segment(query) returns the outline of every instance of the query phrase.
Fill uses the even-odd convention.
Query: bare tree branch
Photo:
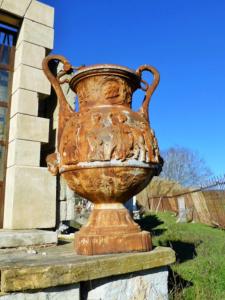
[[[177,147],[172,147],[162,152],[162,156],[164,160],[164,164],[163,169],[160,175],[160,177],[170,180],[174,180],[184,186],[197,186],[205,182],[212,174],[211,170],[207,167],[205,161],[200,157],[198,153],[194,151],[187,148],[176,146]]]

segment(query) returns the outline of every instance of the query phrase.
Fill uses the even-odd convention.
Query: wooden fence
[[[171,211],[178,214],[179,210],[179,201],[180,197],[184,203],[188,221],[194,221],[214,226],[220,227],[225,229],[225,190],[216,189],[210,190],[204,189],[192,190],[188,190],[179,193],[175,195],[169,195],[155,196],[148,192],[148,190],[144,191],[137,196],[137,201],[148,210],[153,212],[164,211]]]

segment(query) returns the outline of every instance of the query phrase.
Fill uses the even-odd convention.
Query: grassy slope
[[[142,228],[152,232],[154,246],[160,245],[165,246],[171,246],[175,251],[177,255],[177,263],[172,266],[172,271],[170,275],[170,279],[172,283],[170,292],[172,299],[189,299],[206,300],[210,299],[217,300],[221,300],[225,299],[225,231],[218,229],[212,228],[202,224],[184,223],[176,223],[176,218],[170,213],[159,213],[156,215],[147,215],[140,221]]]

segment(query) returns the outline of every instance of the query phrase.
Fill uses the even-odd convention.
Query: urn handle
[[[73,109],[71,107],[67,101],[64,95],[63,91],[61,87],[61,84],[68,81],[64,80],[60,80],[61,77],[66,74],[70,74],[72,73],[74,68],[72,66],[65,57],[64,57],[60,55],[50,55],[46,57],[45,57],[42,63],[43,70],[46,76],[52,85],[56,93],[58,101],[60,107],[59,111],[58,132],[58,137],[57,139],[59,144],[59,142],[61,137],[62,131],[65,125],[68,120],[74,113]],[[57,75],[53,73],[50,67],[50,64],[54,61],[61,62],[63,65],[63,70]]]
[[[141,107],[139,111],[140,114],[144,116],[144,117],[149,123],[149,115],[148,111],[149,105],[151,98],[152,95],[158,85],[160,79],[160,75],[158,71],[153,67],[149,65],[141,65],[136,71],[137,75],[141,77],[141,82],[144,83],[145,87],[141,87],[145,92],[145,96]],[[153,74],[153,81],[151,85],[149,85],[146,81],[142,79],[142,72],[144,71],[148,71]]]

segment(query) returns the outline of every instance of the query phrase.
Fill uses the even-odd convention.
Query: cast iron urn
[[[78,68],[73,68],[69,62],[63,57],[58,55],[52,55],[45,58],[43,62],[43,70],[54,88],[58,98],[59,106],[58,142],[56,152],[47,157],[47,161],[50,172],[55,175],[59,173],[64,177],[69,187],[78,194],[94,203],[94,208],[86,225],[81,228],[79,232],[75,233],[75,250],[77,254],[86,255],[139,251],[148,251],[152,248],[150,233],[142,230],[133,220],[129,212],[123,204],[134,195],[138,193],[149,183],[152,178],[160,173],[162,167],[162,163],[156,138],[149,122],[148,108],[151,97],[159,82],[159,73],[154,67],[147,65],[141,66],[135,71],[122,66],[108,64],[85,66]],[[77,95],[79,103],[79,112],[75,112],[66,101],[60,85],[68,81],[69,86]],[[145,91],[145,96],[140,110],[136,112],[131,110],[132,95],[139,87]],[[51,60],[63,63],[63,69],[55,76],[50,69]],[[142,71],[150,71],[153,75],[153,83],[150,85],[142,79]],[[65,74],[71,74],[71,80],[63,79]]]

